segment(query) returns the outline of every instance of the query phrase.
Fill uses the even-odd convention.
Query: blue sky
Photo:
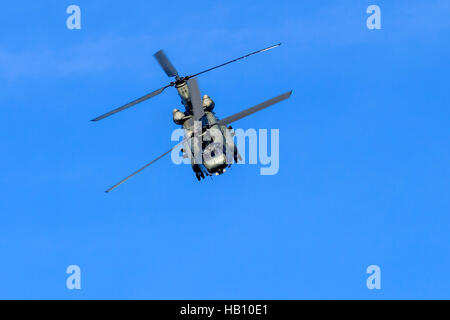
[[[448,271],[450,267],[449,120],[448,80],[450,44],[449,1],[221,1],[46,1],[32,2],[20,0],[2,5],[0,12],[0,112],[1,124],[0,227],[0,298],[113,299],[341,299],[450,298]],[[280,41],[283,46],[198,78],[202,90],[216,101],[217,116],[224,117],[291,89],[295,91],[290,100],[239,122],[234,127],[280,129],[280,173],[274,176],[260,176],[258,165],[236,166],[224,176],[198,183],[188,166],[174,166],[167,157],[109,195],[102,192],[113,183],[170,148],[173,128],[171,110],[180,104],[174,90],[100,123],[90,123],[91,118],[164,85],[168,80],[151,55],[163,47],[181,73],[190,74]],[[82,271],[82,291],[70,291],[65,288],[67,265],[78,264]],[[369,31],[366,27],[366,7],[372,3],[382,7],[382,30]],[[382,291],[371,291],[366,288],[366,268],[374,263],[382,269]],[[66,8],[75,3],[82,9],[82,30],[66,29]]]

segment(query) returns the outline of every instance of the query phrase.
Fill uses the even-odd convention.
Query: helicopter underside
[[[220,170],[218,170],[214,173],[212,173],[205,169],[202,165],[194,164],[193,163],[192,168],[198,181],[200,181],[203,179],[204,179],[209,176],[217,175],[217,176],[221,175],[226,172],[226,168],[230,167],[232,165],[228,165],[224,168]]]
[[[227,168],[231,167],[232,163],[228,163],[226,154],[222,154],[221,156],[215,158],[215,163],[208,162],[200,164],[192,163],[192,168],[198,181],[204,179],[209,176],[217,176],[221,175],[225,173]],[[233,158],[234,162],[237,163],[240,157],[236,149]]]
[[[188,150],[183,149],[184,157],[190,158],[192,169],[199,181],[213,175],[219,176],[226,172],[226,169],[230,167],[233,163],[237,163],[241,158],[237,149],[232,141],[229,141],[224,144],[232,147],[228,149],[228,155],[227,153],[227,149],[222,143],[211,142],[203,143],[203,147],[201,153],[199,161],[196,161],[192,149],[188,146]]]

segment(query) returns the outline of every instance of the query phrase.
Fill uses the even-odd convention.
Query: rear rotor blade
[[[223,125],[227,125],[232,123],[245,117],[257,112],[270,106],[280,102],[287,99],[291,96],[292,92],[292,90],[290,91],[285,93],[281,95],[266,101],[251,108],[245,110],[226,118],[219,121],[219,124]]]
[[[154,54],[154,56],[158,62],[169,77],[179,77],[177,71],[166,55],[163,50],[161,50]]]
[[[171,84],[170,84],[166,86],[146,95],[123,106],[113,110],[96,118],[91,120],[92,121],[99,121],[105,118],[124,110],[144,101],[162,93],[165,89],[173,85]]]
[[[199,88],[197,78],[193,78],[188,80],[188,85],[193,111],[194,120],[199,121],[204,115],[203,103],[202,102]]]
[[[227,62],[217,66],[203,71],[187,77],[188,78],[192,78],[204,73],[211,71],[229,64],[256,54],[259,53],[267,51],[280,46],[282,44],[280,43],[275,45],[256,51],[251,53],[233,60]]]

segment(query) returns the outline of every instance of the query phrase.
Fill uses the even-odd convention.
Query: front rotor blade
[[[176,146],[167,152],[163,154],[149,163],[147,164],[143,167],[129,176],[119,182],[104,192],[108,193],[116,188],[125,182],[139,173],[157,161],[162,158],[166,155],[170,153],[174,148],[178,146],[178,143]]]
[[[90,121],[98,121],[117,113],[131,107],[135,105],[151,98],[162,93],[165,89],[171,86],[172,85],[168,85],[155,91],[142,97],[127,104],[111,111],[92,120]]]
[[[161,50],[154,54],[154,56],[158,62],[169,77],[177,77],[178,79],[178,73],[177,71],[166,55],[163,50]]]
[[[251,53],[233,60],[227,62],[217,66],[203,71],[188,77],[186,78],[192,78],[204,73],[211,71],[229,64],[256,54],[259,53],[267,51],[277,47],[281,45],[281,43],[275,45],[256,51]]]
[[[116,184],[104,192],[108,193],[110,192],[128,180],[144,170],[145,169],[171,152],[180,145],[183,144],[191,139],[193,137],[189,137],[182,140],[182,141],[178,143],[172,148],[168,151],[155,159],[147,164],[143,167],[127,177]],[[199,137],[201,137],[207,133],[205,132],[206,133],[202,133]]]
[[[199,121],[204,115],[203,103],[202,102],[199,88],[197,78],[193,78],[188,80],[188,87],[191,100],[193,111],[194,120]]]
[[[287,99],[291,96],[292,92],[292,90],[290,91],[285,93],[281,95],[266,101],[253,107],[240,112],[236,114],[226,118],[219,121],[219,124],[223,125],[227,125],[232,123],[243,118],[259,111],[268,107],[272,105],[280,102]]]

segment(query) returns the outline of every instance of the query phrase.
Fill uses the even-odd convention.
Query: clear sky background
[[[339,299],[450,298],[449,138],[450,2],[445,0],[415,1],[222,1],[17,1],[2,4],[0,15],[0,168],[0,298],[115,299]],[[168,79],[151,55],[163,47],[182,75],[193,73],[280,41],[283,46],[200,77],[201,90],[215,99],[217,115],[222,118],[291,89],[295,91],[290,100],[236,123],[235,128],[280,129],[280,174],[261,177],[259,165],[235,166],[223,176],[198,183],[189,166],[175,166],[167,157],[109,195],[102,192],[109,186],[170,148],[173,125],[171,111],[180,104],[174,89],[98,124],[89,119],[166,84]],[[366,288],[366,268],[374,263],[382,268],[382,291],[371,291]],[[66,268],[74,263],[82,269],[82,291],[66,290]],[[82,8],[82,30],[66,29],[66,8],[73,3]],[[382,30],[368,31],[366,9],[372,3],[382,7]]]

